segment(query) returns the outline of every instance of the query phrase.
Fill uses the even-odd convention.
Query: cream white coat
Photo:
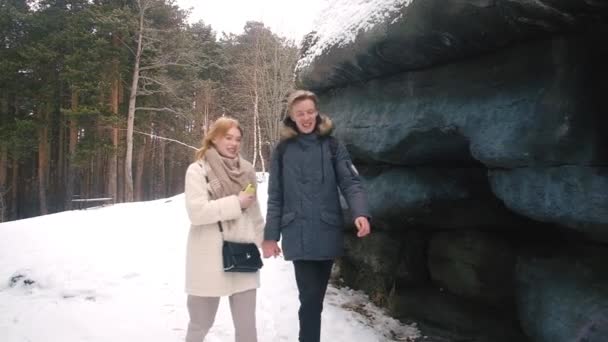
[[[191,222],[187,244],[185,289],[187,294],[197,296],[216,297],[229,295],[260,287],[259,272],[251,273],[224,272],[222,266],[222,235],[219,230],[218,221],[222,221],[224,232],[224,239],[237,242],[253,242],[260,246],[263,238],[264,221],[257,201],[246,210],[242,210],[237,196],[233,195],[215,200],[209,198],[208,184],[205,178],[208,166],[204,161],[200,160],[191,164],[186,172],[185,187],[185,198],[187,211]],[[241,163],[247,161],[241,159]]]

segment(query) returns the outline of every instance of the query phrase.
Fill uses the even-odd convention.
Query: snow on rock
[[[303,43],[311,45],[306,48],[296,66],[296,72],[311,65],[316,58],[332,47],[342,47],[354,42],[358,34],[365,32],[373,28],[376,24],[384,22],[390,19],[392,23],[400,17],[400,11],[403,7],[407,7],[413,0],[337,0],[328,2],[325,9],[321,11],[322,17],[317,20],[314,25],[315,31],[310,34]]]

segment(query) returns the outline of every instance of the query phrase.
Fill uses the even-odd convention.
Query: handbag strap
[[[222,240],[224,240],[223,231],[223,227],[221,221],[218,221],[218,227],[220,232],[222,236]],[[209,186],[207,187],[209,198],[213,197]],[[209,184],[209,180],[207,175],[205,173],[205,179],[207,183],[208,184]]]

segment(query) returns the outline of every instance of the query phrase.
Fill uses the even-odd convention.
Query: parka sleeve
[[[280,165],[281,159],[279,155],[280,151],[279,145],[276,146],[272,154],[269,174],[268,195],[266,219],[266,224],[264,232],[264,240],[270,240],[279,241],[280,237],[280,224],[282,212],[283,198],[283,192],[281,180],[282,175],[280,175],[281,169]]]
[[[367,198],[365,190],[358,172],[354,166],[346,148],[341,142],[338,142],[336,154],[336,173],[338,185],[350,208],[353,221],[358,217],[362,216],[371,218],[369,210]]]
[[[209,200],[208,189],[208,185],[201,165],[197,163],[193,163],[189,167],[186,173],[185,182],[185,195],[186,207],[190,220],[193,225],[203,225],[215,223],[219,221],[226,221],[239,218],[242,214],[240,203],[236,195],[229,196],[214,200]]]

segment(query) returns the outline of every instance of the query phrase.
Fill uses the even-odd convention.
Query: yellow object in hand
[[[254,193],[255,195],[255,186],[253,184],[249,183],[244,190],[245,193],[253,195]]]

